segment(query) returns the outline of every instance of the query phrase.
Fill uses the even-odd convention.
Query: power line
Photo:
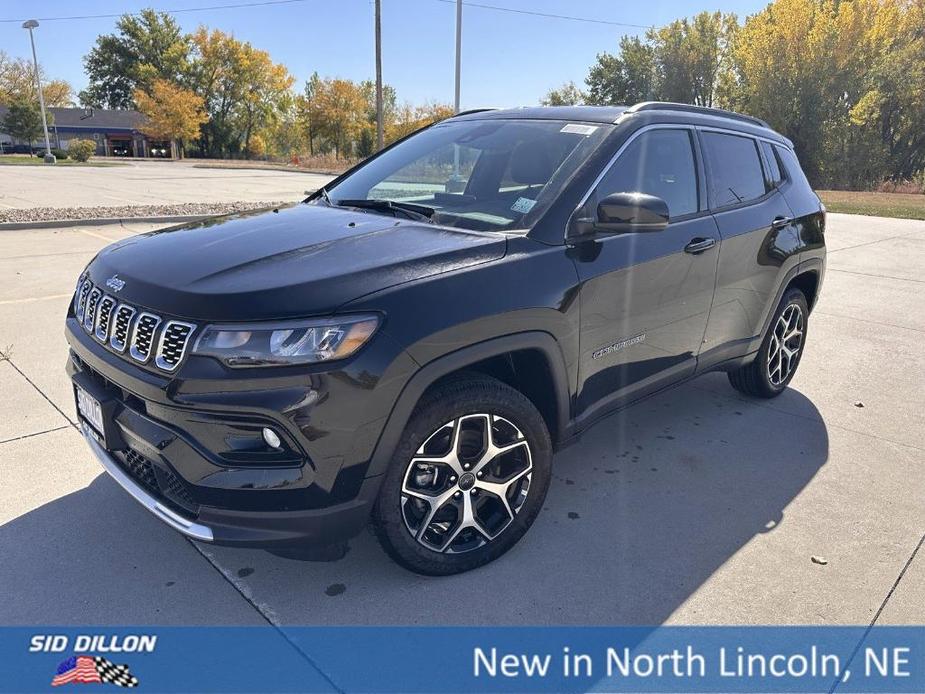
[[[469,2],[464,0],[463,5],[467,7],[552,19],[639,29],[648,29],[652,26],[608,20],[519,9],[476,2]],[[157,10],[168,14],[176,14],[228,9],[234,9],[299,4],[312,0],[262,0],[257,1],[184,8]],[[123,13],[102,14],[49,17],[38,17],[37,20],[42,22],[61,21],[70,21],[119,18],[126,14],[135,15],[140,13]],[[22,23],[26,18],[17,19],[0,19],[0,23]],[[447,4],[456,4],[456,0],[433,0]]]
[[[469,7],[509,13],[527,15],[546,18],[573,21],[605,25],[643,29],[650,29],[653,25],[644,25],[568,15],[555,14],[536,11],[518,9],[475,2],[469,2],[464,0],[463,5]],[[455,4],[456,0],[436,0],[434,1],[450,4]]]
[[[171,14],[175,14],[213,10],[247,8],[304,3],[312,0],[262,0],[262,1],[184,8],[156,11]],[[38,17],[37,20],[42,22],[118,18],[127,14],[132,15],[140,14],[140,12],[132,13],[118,13],[53,17]],[[16,23],[25,21],[25,17],[21,19],[0,19],[0,23]]]

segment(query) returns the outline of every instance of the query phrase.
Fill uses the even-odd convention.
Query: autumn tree
[[[146,8],[138,14],[125,14],[116,23],[116,33],[99,36],[94,47],[83,60],[90,86],[79,94],[81,104],[88,106],[125,109],[133,106],[133,94],[139,89],[147,91],[157,78],[178,83],[188,68],[189,38],[182,33],[179,25],[169,14]]]
[[[157,140],[167,140],[171,142],[172,156],[182,155],[184,149],[183,143],[198,137],[201,125],[208,120],[202,97],[167,80],[157,79],[151,85],[149,93],[137,88],[133,96],[138,109],[145,117],[145,122],[141,129],[148,136]]]
[[[320,134],[331,143],[336,157],[353,155],[353,146],[362,131],[365,120],[367,101],[360,86],[352,81],[343,79],[332,79],[320,81],[318,92],[315,96],[317,119]]]
[[[573,81],[569,81],[556,88],[549,90],[545,96],[541,101],[542,105],[551,106],[578,105],[585,102],[586,96],[575,84]]]
[[[209,121],[202,127],[200,142],[203,151],[213,156],[250,154],[251,140],[255,134],[266,128],[271,128],[281,112],[288,111],[292,105],[291,87],[294,81],[284,66],[273,63],[268,53],[219,30],[210,31],[201,26],[191,37],[193,48],[189,73],[189,87],[202,96]]]
[[[30,60],[23,58],[11,58],[0,50],[0,104],[8,104],[16,100],[38,101],[35,86],[34,66]],[[53,107],[65,107],[73,105],[74,90],[69,83],[63,80],[49,80],[44,70],[40,64],[39,68],[42,84],[42,92],[46,106]]]
[[[431,103],[415,107],[406,103],[398,111],[395,122],[389,125],[386,130],[386,140],[391,142],[406,136],[417,130],[436,122],[451,117],[454,113],[453,107],[447,104]]]

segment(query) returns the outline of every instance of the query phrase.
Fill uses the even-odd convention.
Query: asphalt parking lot
[[[531,531],[506,557],[481,570],[447,579],[413,576],[390,562],[367,532],[350,543],[345,555],[276,556],[262,551],[218,548],[187,541],[141,508],[101,471],[74,426],[73,397],[63,370],[67,352],[61,326],[76,276],[97,250],[112,241],[153,227],[141,225],[0,232],[0,473],[0,624],[781,624],[920,624],[925,622],[925,291],[925,223],[833,214],[829,219],[829,266],[821,302],[812,316],[807,349],[798,375],[785,395],[771,402],[740,398],[721,375],[708,375],[608,418],[558,456],[546,508]]]
[[[137,160],[104,167],[0,166],[0,208],[121,206],[126,205],[161,205],[187,203],[240,201],[244,202],[297,201],[304,198],[305,190],[315,190],[332,178],[326,175],[265,169],[228,169],[198,168],[194,160],[176,161]]]

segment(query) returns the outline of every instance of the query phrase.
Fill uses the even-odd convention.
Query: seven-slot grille
[[[195,324],[174,320],[166,320],[156,314],[138,309],[127,304],[119,304],[115,298],[105,294],[87,278],[78,283],[74,299],[74,311],[76,319],[90,335],[120,354],[128,354],[135,362],[146,363],[152,360],[157,369],[170,372],[176,370],[182,361],[196,328]]]

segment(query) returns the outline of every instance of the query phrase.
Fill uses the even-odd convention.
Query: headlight
[[[195,344],[194,353],[216,357],[230,366],[268,366],[313,363],[341,359],[351,356],[373,336],[380,319],[371,315],[358,315],[327,319],[283,322],[271,324],[237,325],[208,325]]]

